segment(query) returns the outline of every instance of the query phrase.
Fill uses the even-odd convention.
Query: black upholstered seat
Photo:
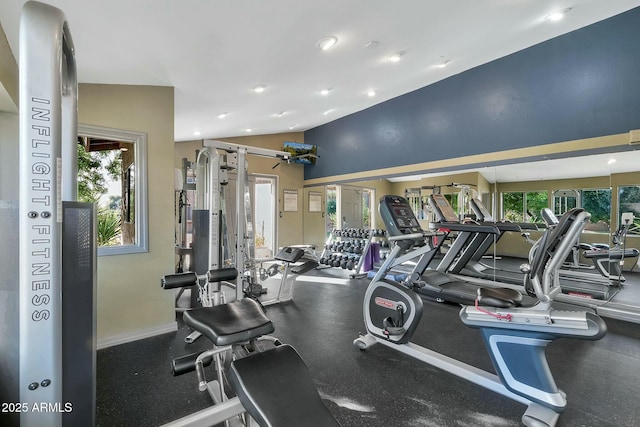
[[[248,341],[263,335],[272,333],[275,329],[272,323],[265,315],[257,302],[248,298],[212,307],[201,307],[184,312],[183,317],[186,324],[195,330],[200,332],[218,346],[223,346]]]
[[[282,345],[273,349],[236,360],[232,363],[229,374],[230,381],[244,407],[254,420],[262,427],[336,427],[340,426],[322,401],[304,362],[294,348],[288,345]]]
[[[515,290],[508,288],[484,288],[480,287],[477,292],[479,305],[502,308],[517,307],[521,305],[523,297],[521,293]]]

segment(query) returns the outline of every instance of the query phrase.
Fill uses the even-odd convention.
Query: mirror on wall
[[[494,281],[500,283],[501,268],[518,273],[520,264],[526,262],[533,246],[545,232],[545,221],[541,214],[542,208],[548,208],[560,215],[570,208],[579,206],[589,212],[591,217],[570,255],[563,263],[561,284],[562,292],[555,298],[558,302],[590,307],[599,314],[640,324],[640,261],[640,167],[640,150],[561,157],[503,165],[494,165],[433,173],[417,173],[413,175],[381,177],[326,186],[326,235],[341,222],[340,198],[353,196],[357,191],[341,191],[341,186],[376,189],[370,211],[377,212],[379,197],[390,194],[404,196],[409,199],[423,229],[427,229],[432,217],[425,207],[425,199],[436,190],[443,194],[461,217],[472,214],[467,208],[468,198],[461,197],[462,191],[479,198],[492,218],[498,221],[523,222],[528,229],[517,232],[505,232],[477,259],[479,268],[495,272]],[[384,224],[374,221],[374,228],[384,228]],[[447,251],[454,240],[450,240],[442,251]],[[616,146],[615,150],[626,150],[626,146]],[[522,286],[522,278],[514,285]]]
[[[458,207],[458,196],[462,189],[478,196],[494,218],[498,220],[519,221],[541,223],[540,209],[547,206],[560,215],[571,207],[580,206],[592,214],[591,222],[586,227],[586,240],[599,241],[610,244],[610,236],[618,228],[623,212],[634,214],[629,224],[627,238],[640,240],[640,170],[640,151],[627,151],[619,153],[608,153],[570,158],[556,159],[436,173],[378,179],[375,185],[378,194],[372,204],[371,210],[377,210],[377,199],[384,194],[406,195],[416,198],[415,208],[417,216],[421,219],[426,217],[422,210],[424,203],[417,197],[424,197],[434,191],[435,187],[446,196],[456,210],[465,211]],[[327,209],[332,206],[334,210],[327,213],[327,218],[334,214],[339,196],[352,201],[351,206],[359,206],[360,198],[356,196],[359,187],[371,186],[372,181],[362,181],[341,185],[327,186]],[[339,187],[346,189],[338,194]],[[333,224],[342,218],[336,218]]]

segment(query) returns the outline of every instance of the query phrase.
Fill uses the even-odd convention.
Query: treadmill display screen
[[[484,205],[479,199],[475,198],[474,198],[470,201],[472,201],[472,207],[473,207],[477,208],[478,212],[475,213],[478,214],[479,212],[478,219],[481,221],[492,221],[492,219],[491,215]]]
[[[430,197],[434,202],[436,212],[439,217],[440,221],[449,222],[458,222],[458,218],[449,203],[443,195],[435,194],[430,196]]]
[[[388,232],[392,236],[421,232],[422,230],[412,210],[407,201],[403,197],[397,196],[383,196],[380,201],[380,205],[379,210]]]

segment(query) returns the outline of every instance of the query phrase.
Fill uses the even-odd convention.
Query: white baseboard
[[[97,340],[97,350],[99,350],[114,346],[147,338],[166,333],[177,331],[177,323],[176,321],[165,324],[156,326],[149,328],[113,336]]]

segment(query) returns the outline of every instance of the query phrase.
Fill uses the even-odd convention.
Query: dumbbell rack
[[[341,268],[351,271],[350,278],[365,277],[367,272],[363,271],[365,256],[368,256],[373,238],[379,236],[375,230],[349,228],[351,229],[335,229],[331,232],[320,257],[320,264],[325,266]]]

